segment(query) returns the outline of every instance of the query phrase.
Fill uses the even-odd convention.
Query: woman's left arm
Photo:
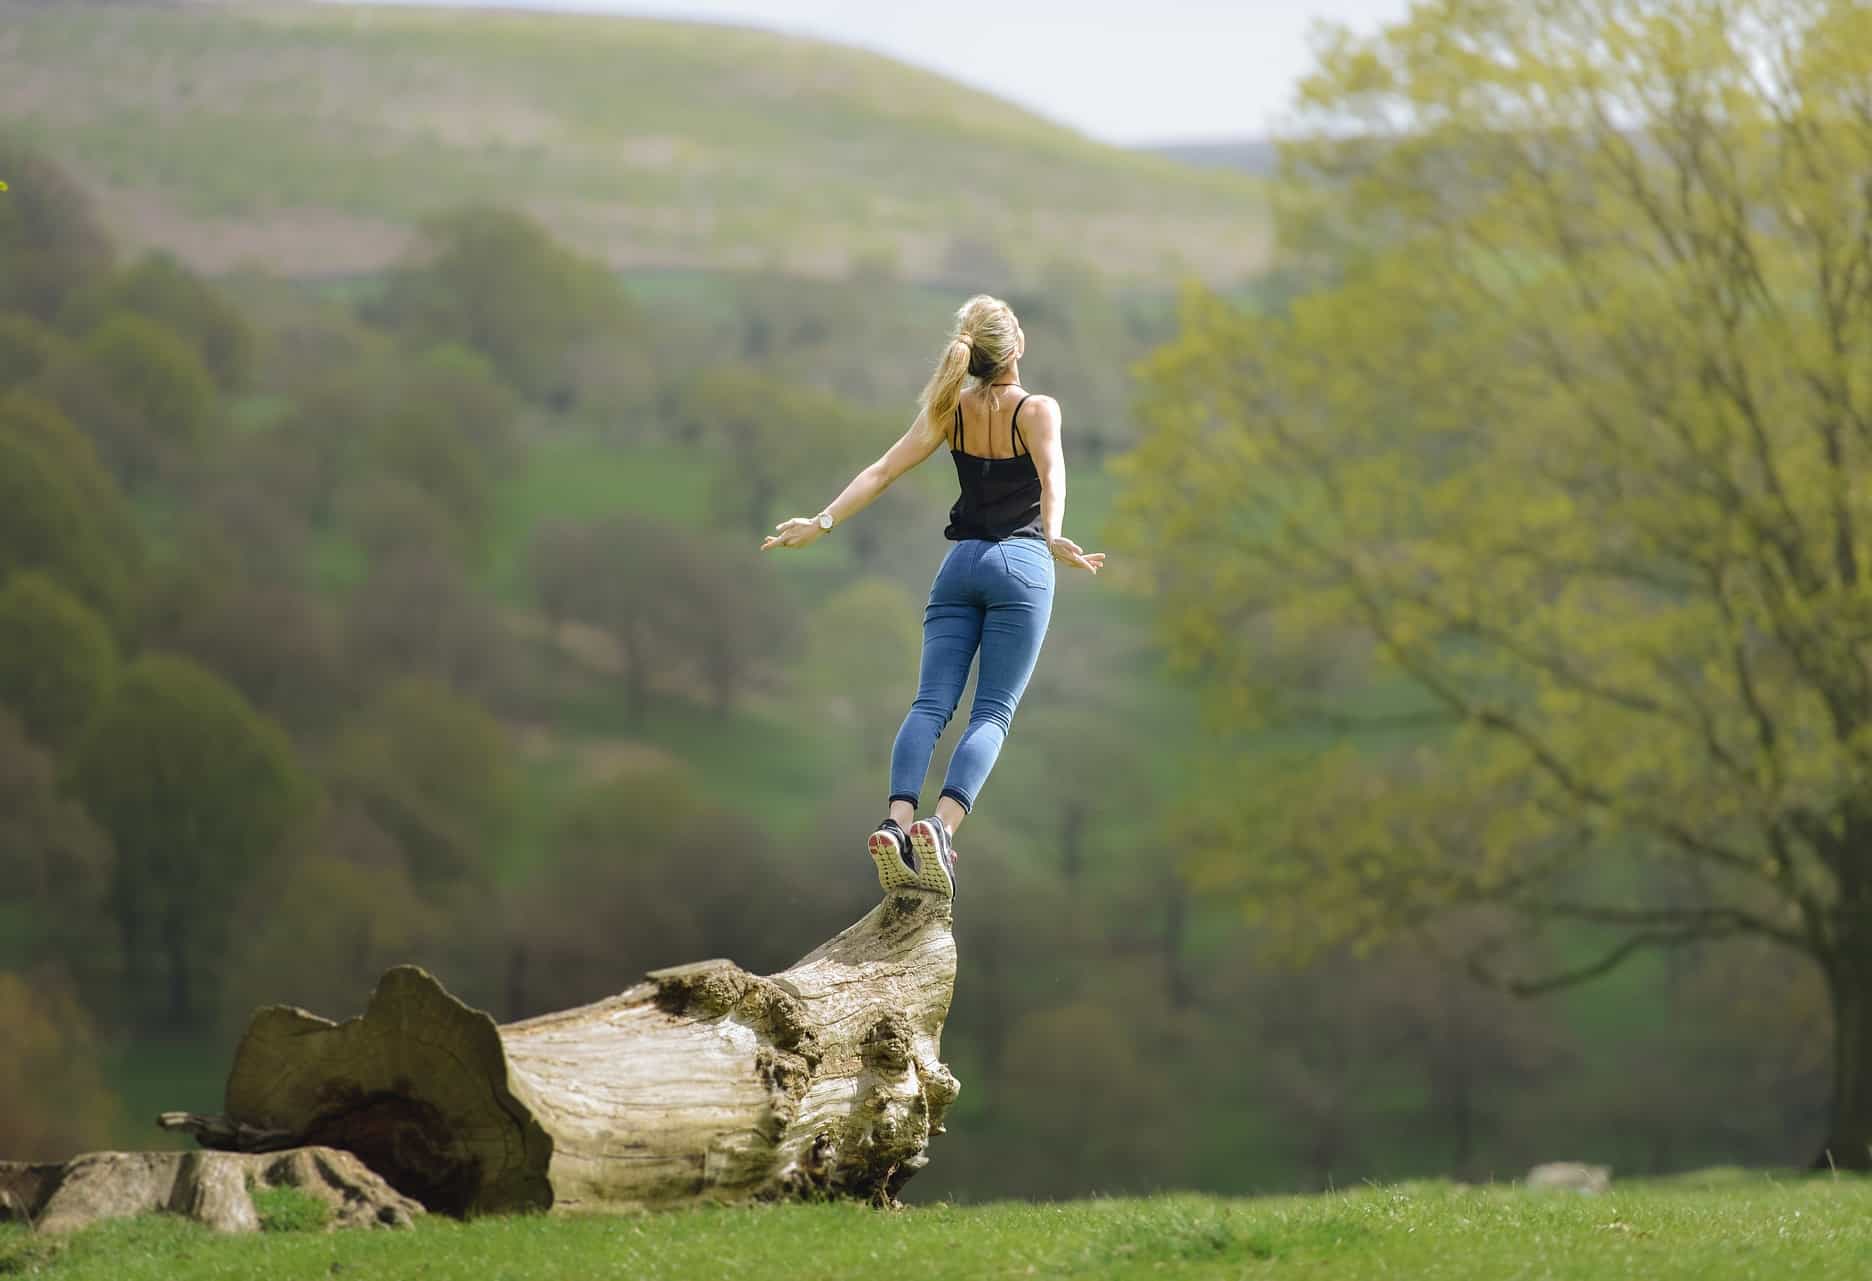
[[[1088,553],[1062,532],[1066,490],[1066,470],[1061,434],[1061,414],[1058,402],[1049,396],[1035,395],[1029,401],[1035,408],[1022,435],[1031,450],[1041,485],[1041,515],[1044,535],[1049,549],[1056,561],[1096,573],[1103,567],[1105,556],[1102,552]]]
[[[882,456],[859,472],[824,511],[830,513],[836,525],[856,514],[882,494],[896,479],[928,458],[945,439],[945,434],[928,423],[926,414],[920,411],[916,419],[900,438]],[[818,539],[824,532],[813,517],[795,517],[777,524],[775,534],[764,540],[760,549],[803,547]]]

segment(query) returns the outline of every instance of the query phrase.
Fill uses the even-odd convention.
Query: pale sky
[[[1267,134],[1289,104],[1294,86],[1311,65],[1310,25],[1323,19],[1367,31],[1404,17],[1410,0],[995,0],[957,4],[910,0],[646,0],[417,0],[430,3],[612,12],[754,25],[863,46],[980,86],[1102,140],[1117,143],[1235,139]]]

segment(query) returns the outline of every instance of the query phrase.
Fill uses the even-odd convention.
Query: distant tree
[[[677,432],[704,445],[715,463],[715,508],[736,518],[747,533],[768,533],[782,502],[821,502],[819,494],[836,481],[840,470],[854,471],[870,458],[854,459],[854,449],[867,439],[867,430],[845,402],[832,395],[789,383],[748,365],[730,365],[699,372],[679,387],[671,410]],[[882,452],[888,441],[868,440],[877,447],[872,456]]]
[[[224,540],[192,543],[182,557],[151,575],[144,593],[140,634],[146,646],[190,657],[234,685],[256,706],[295,732],[318,734],[334,729],[355,690],[354,676],[345,669],[343,637],[332,603],[271,577],[246,575]]]
[[[80,498],[88,520],[111,553],[134,575],[143,558],[142,536],[130,507],[112,476],[103,465],[90,439],[51,402],[22,391],[0,397],[0,436],[11,436],[34,446],[54,462]]]
[[[73,743],[114,676],[117,662],[115,645],[104,621],[54,580],[37,571],[17,572],[0,584],[0,706],[11,708],[34,739],[58,751]]]
[[[343,626],[346,667],[365,684],[407,675],[428,676],[465,691],[488,694],[500,689],[507,676],[508,637],[493,606],[476,592],[456,561],[446,553],[427,545],[412,545],[374,561],[364,582],[355,589],[346,604]]]
[[[429,347],[408,364],[396,389],[401,405],[415,407],[450,426],[454,433],[486,467],[497,471],[510,465],[515,459],[519,443],[518,428],[522,407],[510,386],[504,381],[489,358],[462,344],[450,342]]]
[[[460,435],[453,420],[438,406],[405,404],[391,411],[374,438],[369,465],[373,473],[392,478],[430,498],[461,533],[451,542],[467,550],[470,563],[480,563],[492,517],[495,472],[491,463]]]
[[[371,450],[382,422],[389,416],[395,395],[394,379],[373,377],[369,372],[354,368],[331,371],[320,378],[295,383],[285,392],[292,404],[276,427],[246,448],[257,452],[248,459],[263,477],[270,477],[276,469],[286,473],[267,488],[291,498],[309,522],[318,527],[348,523],[339,498],[346,488],[370,481],[376,474],[370,466]]]
[[[806,620],[802,684],[815,706],[852,725],[856,732],[852,745],[872,754],[888,752],[892,735],[914,695],[922,634],[920,601],[901,585],[885,578],[865,577],[824,600]]]
[[[784,965],[788,959],[750,955],[750,947],[772,936],[766,917],[787,883],[785,867],[770,858],[763,832],[737,813],[712,801],[699,780],[679,766],[652,767],[587,787],[571,800],[549,836],[546,863],[509,908],[509,962],[522,970],[509,989],[516,1016],[581,1003],[621,990],[668,956],[695,954],[697,948],[731,953],[762,969]]]
[[[560,409],[569,407],[572,387],[566,352],[593,336],[611,333],[626,335],[641,327],[634,306],[613,273],[603,263],[584,257],[555,240],[548,230],[522,212],[491,206],[469,206],[441,213],[424,221],[420,248],[393,272],[387,292],[370,316],[421,341],[456,341],[485,355],[505,379],[529,399]]]
[[[388,686],[357,722],[343,733],[332,752],[331,785],[339,800],[355,804],[398,843],[406,857],[411,876],[418,887],[434,887],[457,881],[484,883],[494,870],[490,862],[507,835],[515,783],[512,755],[502,727],[484,709],[432,679],[408,678]]]
[[[718,711],[729,711],[750,689],[775,687],[781,670],[798,646],[800,631],[798,610],[755,551],[715,538],[692,536],[680,544],[675,561],[680,586],[665,598],[639,606],[660,613],[660,629],[677,657],[684,659],[708,690]]]
[[[1476,944],[1470,962],[1525,993],[1588,980],[1646,952],[1704,940],[1767,939],[1808,959],[1826,979],[1833,1005],[1834,1105],[1826,1146],[1839,1166],[1872,1165],[1872,731],[1866,471],[1872,463],[1872,335],[1864,280],[1867,194],[1840,177],[1872,170],[1872,135],[1860,124],[1872,65],[1872,8],[1846,4],[1643,2],[1577,6],[1438,0],[1382,34],[1333,40],[1301,97],[1319,128],[1290,149],[1291,175],[1308,182],[1289,240],[1332,272],[1283,314],[1257,318],[1200,293],[1187,298],[1181,337],[1149,367],[1146,441],[1129,462],[1128,525],[1179,658],[1198,671],[1223,729],[1279,729],[1287,753],[1265,752],[1211,790],[1211,868],[1299,943],[1384,936],[1454,904],[1503,903],[1514,929]],[[1597,950],[1548,969],[1527,939],[1559,928]],[[1346,649],[1352,682],[1294,680],[1327,645]]]
[[[122,312],[104,320],[78,343],[71,355],[34,384],[87,432],[126,490],[145,491],[160,475],[177,470],[206,439],[216,415],[214,382],[192,346],[152,320]]]
[[[727,709],[750,684],[772,675],[771,660],[788,652],[798,636],[797,613],[771,576],[749,553],[648,517],[621,515],[588,522],[552,522],[537,532],[530,556],[536,590],[549,621],[577,620],[607,630],[618,644],[631,717],[643,715],[653,680],[686,678],[711,694],[718,709]]]
[[[57,762],[49,750],[28,738],[18,718],[0,708],[0,903],[9,927],[0,934],[0,970],[19,970],[51,962],[72,977],[95,1013],[113,1016],[123,975],[121,943],[111,923],[108,903],[114,875],[114,853],[110,839],[62,787]]]
[[[53,366],[65,354],[67,343],[56,331],[23,313],[0,313],[0,393],[33,380]]]
[[[0,424],[0,577],[19,570],[41,570],[111,620],[122,620],[130,594],[129,568],[121,547],[112,545],[105,519],[94,517],[87,507],[84,483],[59,459]]]
[[[165,251],[149,251],[133,263],[94,280],[67,297],[58,317],[59,327],[73,336],[87,333],[115,314],[126,313],[142,316],[191,345],[222,391],[235,391],[246,387],[253,367],[254,336],[245,315],[230,299]]]
[[[9,1048],[0,1058],[0,1097],[8,1101],[0,1111],[0,1149],[24,1161],[63,1161],[80,1152],[106,1147],[115,1131],[120,1102],[104,1082],[101,1064],[106,1047],[90,1015],[56,967],[42,966],[30,971],[0,971],[0,1041]]]
[[[112,247],[95,219],[90,198],[57,164],[17,135],[0,135],[0,176],[9,184],[4,200],[0,200],[0,312],[20,311],[48,324],[54,320],[68,295],[111,267]]]
[[[396,844],[359,812],[333,811],[305,829],[274,879],[250,888],[237,914],[247,924],[233,944],[224,982],[223,1003],[226,1024],[241,1028],[257,1006],[287,1002],[337,1019],[360,1013],[380,974],[391,965],[417,962],[447,925],[445,916],[419,893],[401,862],[359,863],[356,842]]]
[[[74,793],[113,839],[118,856],[112,899],[114,914],[123,938],[133,1007],[151,1023],[177,1033],[197,1028],[226,950],[229,912],[243,884],[269,867],[312,794],[284,733],[225,682],[186,658],[150,653],[130,663],[76,746],[72,767]]]

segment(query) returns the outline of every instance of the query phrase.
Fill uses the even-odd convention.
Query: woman
[[[1105,554],[1087,553],[1060,532],[1066,495],[1060,408],[1052,397],[1029,394],[1021,385],[1018,360],[1024,353],[1024,333],[1005,301],[978,294],[958,309],[951,337],[920,399],[919,415],[901,438],[876,461],[861,471],[817,517],[784,520],[761,549],[806,547],[867,506],[896,480],[948,442],[961,488],[944,535],[954,542],[934,578],[925,615],[919,691],[893,743],[888,814],[867,843],[883,889],[913,884],[953,896],[955,863],[952,835],[973,807],[1001,747],[1036,661],[1051,614],[1055,561],[1097,574]],[[934,816],[916,819],[917,797],[937,741],[959,700],[978,648],[981,668],[968,726],[952,754]]]

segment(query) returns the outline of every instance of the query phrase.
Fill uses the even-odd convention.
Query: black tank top
[[[951,446],[961,493],[950,513],[950,522],[943,534],[950,540],[984,539],[994,541],[1015,537],[1045,539],[1041,512],[1041,488],[1037,469],[1018,430],[1018,414],[1029,394],[1017,403],[1011,422],[1012,435],[1021,452],[1007,459],[976,456],[961,450],[963,414],[959,402],[955,411],[955,439]]]

